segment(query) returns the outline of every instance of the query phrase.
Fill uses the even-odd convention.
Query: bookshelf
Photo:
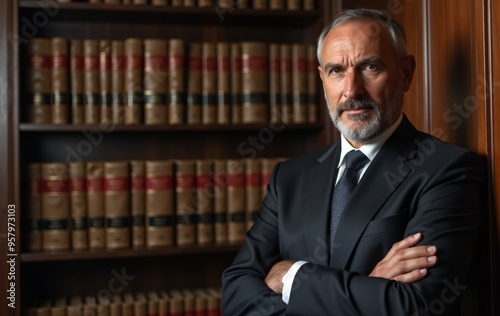
[[[173,7],[169,6],[93,4],[82,2],[59,3],[54,1],[0,0],[1,7],[11,14],[9,19],[3,22],[6,30],[0,30],[0,35],[16,45],[1,53],[9,62],[8,69],[0,71],[0,81],[8,86],[9,106],[2,105],[9,122],[0,131],[7,133],[0,141],[10,158],[1,165],[0,176],[11,189],[4,201],[15,201],[18,238],[16,276],[16,306],[27,306],[40,298],[76,295],[94,295],[107,286],[113,271],[124,269],[134,277],[124,289],[129,292],[165,289],[212,287],[220,286],[220,274],[229,265],[240,245],[218,245],[109,250],[38,252],[28,252],[20,245],[23,235],[20,224],[23,217],[22,165],[34,162],[65,162],[68,158],[68,148],[75,148],[91,134],[100,133],[99,142],[94,144],[89,152],[72,158],[83,161],[149,160],[162,159],[231,159],[250,158],[253,154],[265,158],[294,156],[329,144],[335,136],[330,125],[324,102],[320,100],[318,121],[313,123],[287,124],[260,124],[128,125],[120,124],[104,127],[98,124],[34,124],[26,121],[23,101],[26,41],[33,37],[80,39],[93,39],[160,38],[164,39],[181,38],[187,43],[208,41],[219,42],[261,41],[268,43],[314,43],[319,33],[338,6],[330,1],[317,0],[316,9],[310,11],[262,10],[233,8],[221,11],[214,7]],[[5,303],[0,308],[0,315],[22,315],[21,308],[9,309]],[[260,141],[259,147],[251,147],[250,139]],[[13,43],[12,34],[19,35]],[[29,29],[28,23],[35,26],[33,30]],[[2,269],[8,269],[3,260]],[[1,214],[2,223],[7,215]]]

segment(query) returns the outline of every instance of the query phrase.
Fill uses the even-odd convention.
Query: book
[[[220,292],[212,288],[207,288],[209,289],[204,289],[206,293],[207,300],[206,301],[206,316],[217,316],[221,315],[221,301],[220,303],[221,297]]]
[[[24,180],[23,187],[26,191],[25,192],[24,201],[26,202],[25,207],[25,212],[24,225],[26,234],[26,247],[28,251],[34,252],[42,250],[42,226],[41,195],[41,165],[38,163],[31,163],[23,165]]]
[[[151,0],[151,5],[154,6],[167,6],[168,4],[167,0]]]
[[[83,96],[83,45],[81,40],[76,40],[74,39],[70,41],[70,73],[71,109],[71,123],[76,124],[83,124],[83,109],[84,105]]]
[[[168,101],[168,123],[172,125],[177,124],[183,124],[185,115],[186,90],[185,77],[185,47],[183,39],[170,39],[168,47],[168,60],[169,58],[168,67],[168,92],[169,96]]]
[[[179,292],[182,297],[183,302],[184,306],[184,315],[191,315],[195,316],[195,311],[196,313],[195,306],[195,297],[192,291],[186,289]]]
[[[183,0],[171,0],[171,6],[181,6],[183,5],[183,1],[182,3]]]
[[[279,160],[278,158],[262,158],[261,161],[261,197],[263,200],[267,193],[267,187],[269,183],[274,167],[275,167]]]
[[[280,69],[280,48],[279,44],[274,43],[269,45],[269,93],[270,115],[270,119],[271,123],[281,123],[281,108]]]
[[[81,316],[83,307],[82,306],[82,301],[81,296],[77,295],[74,295],[70,297],[69,296],[66,308],[66,315],[69,316]]]
[[[134,316],[148,316],[152,315],[148,310],[148,306],[146,296],[143,292],[139,292],[135,294],[134,307]]]
[[[66,316],[66,308],[67,304],[66,297],[56,297],[53,301],[51,308],[50,315],[51,316]]]
[[[84,68],[83,72],[84,76],[84,124],[98,124],[99,122],[99,80],[99,42],[96,40],[86,39],[83,41],[84,61]]]
[[[269,9],[272,10],[284,10],[285,8],[285,0],[269,0]]]
[[[52,80],[51,84],[52,90],[51,115],[51,124],[65,124],[69,123],[69,97],[68,70],[69,66],[68,57],[68,41],[64,38],[60,37],[56,37],[51,39],[52,52],[51,56],[52,60]]]
[[[212,161],[207,159],[195,160],[196,168],[196,218],[197,244],[202,245],[210,244],[214,242],[214,198],[214,189]]]
[[[184,300],[182,295],[179,290],[172,290],[167,293],[165,292],[161,293],[164,297],[168,297],[169,301],[169,316],[183,316],[184,314]]]
[[[196,1],[194,0],[183,0],[183,5],[186,7],[191,7],[196,6]]]
[[[41,188],[42,205],[41,209],[42,213],[42,250],[47,251],[70,250],[70,245],[69,220],[70,212],[69,196],[68,173],[67,165],[62,163],[41,163]]]
[[[311,11],[315,9],[315,0],[303,0],[303,10],[306,11]]]
[[[88,249],[88,229],[87,225],[88,221],[87,213],[86,192],[86,180],[85,163],[81,162],[68,162],[69,176],[70,204],[71,222],[71,248],[74,250],[83,250]]]
[[[318,121],[319,112],[318,109],[319,104],[318,95],[318,76],[318,63],[316,55],[316,49],[314,45],[310,44],[307,47],[307,103],[308,113],[307,115],[309,123],[314,123]]]
[[[131,201],[130,206],[131,204],[132,240],[132,246],[136,248],[145,247],[145,162],[141,160],[134,160],[130,162],[130,174],[131,190],[130,195]]]
[[[245,166],[243,160],[230,159],[226,161],[227,177],[228,177],[227,182],[227,235],[228,243],[239,243],[243,242],[247,230],[246,227],[246,212],[245,175]]]
[[[130,316],[134,315],[134,298],[132,294],[133,293],[125,293],[122,295],[121,308],[121,315],[130,315]]]
[[[255,9],[260,10],[264,10],[268,8],[268,0],[253,0],[252,3],[252,8]]]
[[[227,182],[226,161],[221,159],[213,160],[213,172],[212,176],[214,184],[214,242],[217,244],[225,244],[227,241]]]
[[[151,161],[149,160],[145,162],[146,185],[146,247],[171,246],[174,244],[174,210],[173,187],[174,183],[173,178],[174,173],[173,168],[173,161],[169,160],[165,160]]]
[[[101,124],[110,124],[112,121],[112,114],[111,81],[112,72],[111,57],[111,40],[99,40],[99,71],[100,105],[100,111],[99,118]]]
[[[145,39],[143,44],[144,48],[144,124],[151,125],[166,124],[168,120],[167,115],[167,65],[168,61],[167,56],[168,50],[167,41],[162,39]]]
[[[294,11],[301,10],[302,6],[301,4],[301,0],[286,0],[286,9],[292,11]]]
[[[231,123],[236,124],[241,123],[242,119],[242,87],[241,76],[242,68],[241,51],[241,47],[240,43],[230,43],[230,69],[231,81],[230,85],[231,103]]]
[[[195,216],[196,212],[194,203],[195,199],[195,162],[192,160],[175,160],[175,177],[176,181],[175,185],[176,199],[175,197],[176,205],[175,211],[176,215],[175,227],[176,225],[176,244],[179,246],[192,245],[196,243],[196,227]]]
[[[248,231],[253,224],[259,212],[260,212],[262,200],[261,195],[261,177],[262,173],[261,168],[261,159],[245,159],[245,175],[246,179],[245,183],[246,195],[246,226]]]
[[[88,226],[88,237],[89,249],[105,249],[105,235],[104,190],[104,166],[102,162],[86,162],[86,174],[87,204]]]
[[[51,76],[52,70],[51,59],[52,49],[50,40],[43,38],[33,38],[28,42],[26,51],[27,53],[27,62],[26,89],[27,93],[26,98],[26,120],[31,123],[38,124],[47,124],[51,123]]]
[[[198,6],[201,7],[208,7],[212,5],[212,0],[198,0]]]
[[[121,40],[112,40],[111,43],[111,118],[112,124],[124,124],[124,95],[123,97],[124,89],[124,42]]]
[[[155,291],[149,291],[146,293],[147,307],[147,311],[149,316],[160,316],[159,305],[160,298],[157,292]],[[166,311],[162,311],[162,316],[165,316],[167,311],[165,310]]]
[[[219,42],[216,44],[217,72],[217,119],[217,124],[229,124],[231,121],[231,116],[230,109],[231,105],[230,98],[230,44],[226,42]]]
[[[125,97],[124,110],[124,124],[140,124],[142,121],[142,116],[143,106],[142,108],[143,90],[142,74],[143,66],[143,43],[141,39],[135,38],[127,38],[124,43],[125,68],[124,75],[124,91]]]
[[[293,105],[292,109],[293,117],[292,119],[293,123],[304,123],[308,121],[307,116],[308,112],[307,91],[308,93],[307,78],[307,61],[306,48],[304,44],[292,44],[291,48],[292,66],[292,93]]]
[[[202,73],[201,71],[202,67],[201,56],[202,52],[200,43],[189,43],[189,56],[188,67],[189,71],[187,93],[187,124],[201,124],[202,112]]]
[[[266,43],[260,42],[241,42],[242,68],[242,89],[243,93],[242,108],[242,123],[265,123],[269,121],[269,108],[268,103],[269,95],[268,72],[268,48]]]
[[[129,163],[126,161],[113,161],[115,162],[106,161],[104,164],[104,202],[106,242],[106,249],[118,249],[130,247],[130,228],[129,221],[130,217],[129,170]]]
[[[248,0],[234,0],[234,7],[237,8],[244,9],[242,8],[247,8],[249,7],[248,2]]]
[[[292,70],[290,48],[290,44],[280,44],[280,57],[281,61],[280,68],[280,77],[281,85],[280,83],[281,97],[281,121],[286,124],[291,123],[293,118],[292,84],[291,75]]]
[[[217,121],[217,77],[216,54],[215,44],[210,42],[203,42],[202,45],[202,124],[215,124]]]

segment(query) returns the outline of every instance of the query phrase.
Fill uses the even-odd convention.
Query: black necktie
[[[332,247],[334,238],[340,218],[351,193],[357,185],[357,180],[359,171],[369,160],[360,150],[352,151],[348,152],[346,156],[346,166],[344,171],[336,186],[335,187],[332,199],[332,213],[330,233],[330,238]]]

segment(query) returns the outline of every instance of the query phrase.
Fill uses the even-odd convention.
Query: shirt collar
[[[403,115],[401,114],[394,124],[390,126],[387,130],[369,142],[363,145],[359,148],[366,156],[371,161],[374,159],[378,152],[386,141],[391,136],[402,121]],[[344,159],[347,153],[352,150],[356,150],[347,140],[342,134],[341,136],[341,152],[339,162],[337,167],[339,167],[344,163]]]

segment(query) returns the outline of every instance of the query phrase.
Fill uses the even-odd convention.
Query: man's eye
[[[367,64],[365,67],[365,69],[370,70],[376,70],[377,68],[377,66],[373,64]]]

